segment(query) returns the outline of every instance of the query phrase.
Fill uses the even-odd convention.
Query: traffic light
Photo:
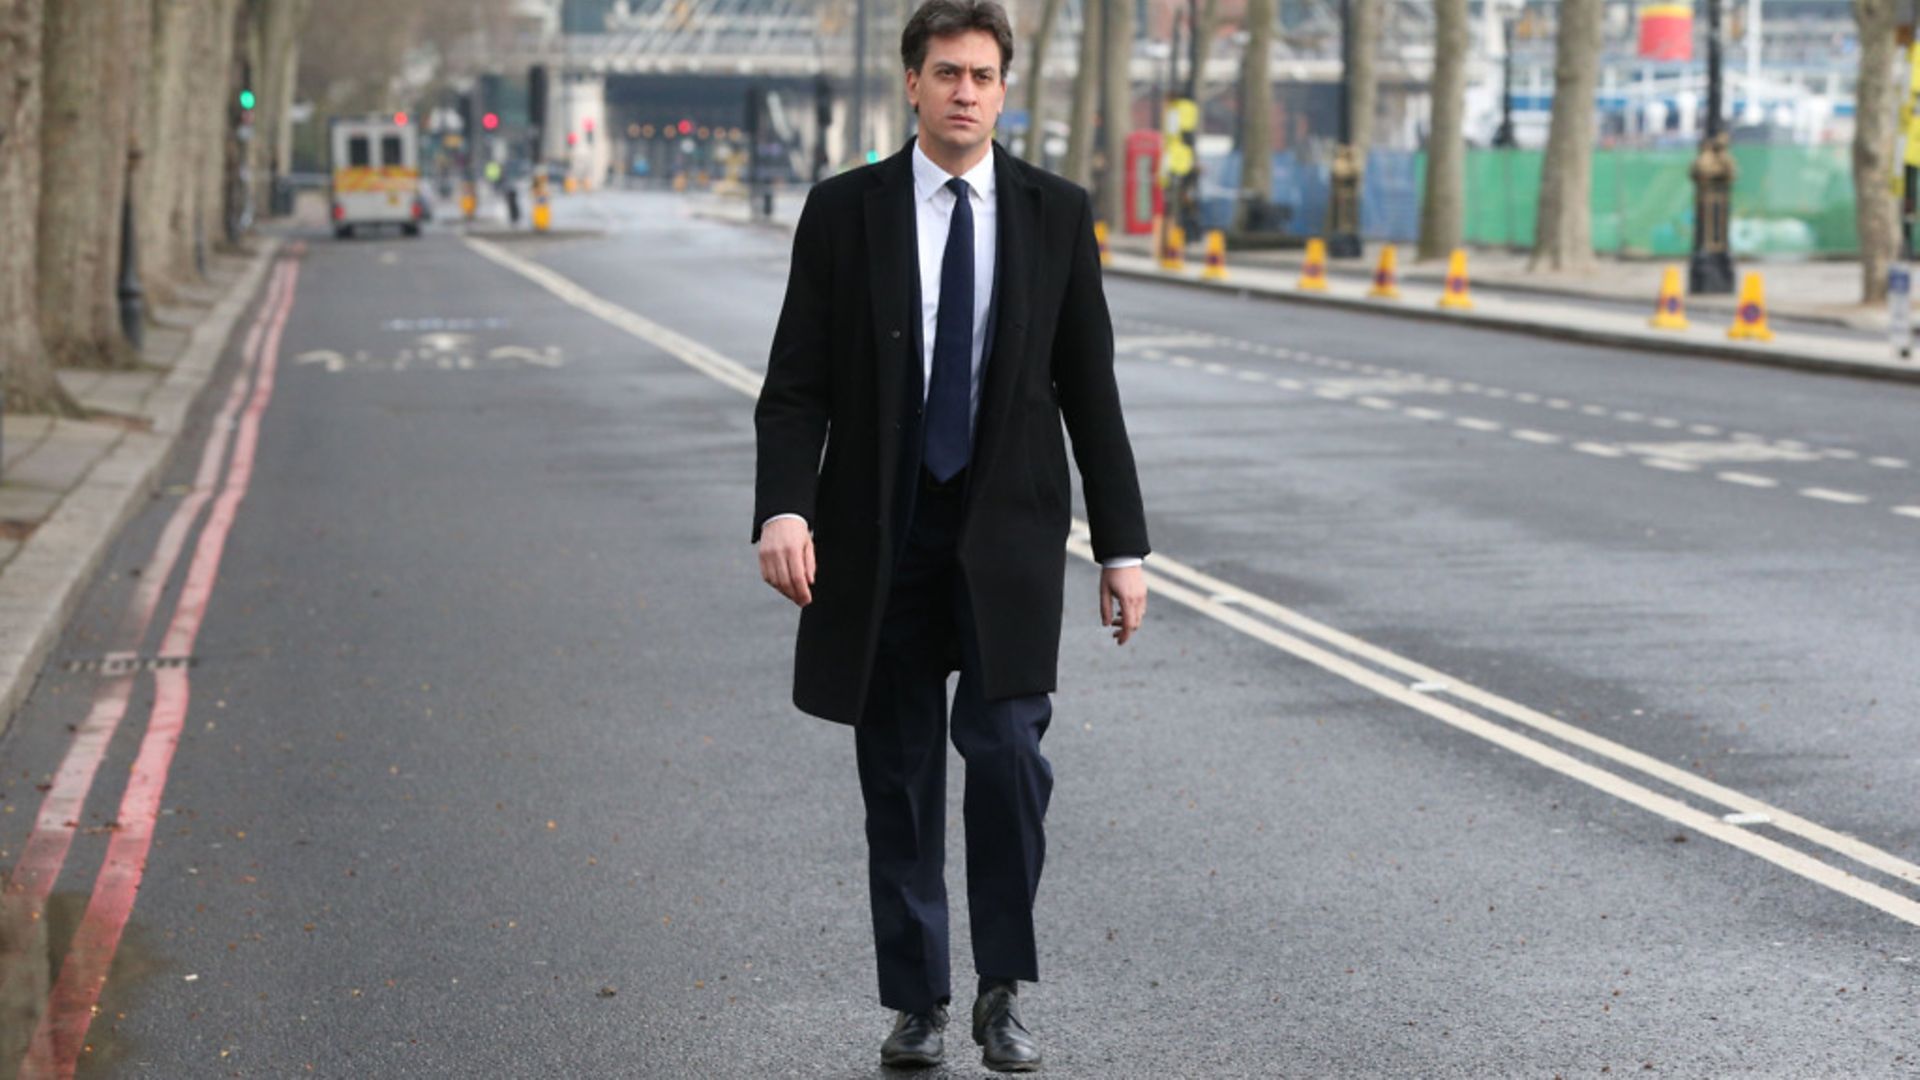
[[[687,135],[691,133],[694,127],[693,122],[689,119],[682,119],[678,125],[678,130],[681,135]]]
[[[483,129],[490,132],[495,130],[499,127],[500,121],[498,115],[493,112],[487,112],[482,116],[481,123]]]
[[[252,90],[248,88],[243,88],[239,91],[238,98],[238,104],[242,110],[252,110],[256,104],[256,96]]]
[[[393,122],[398,126],[406,126],[409,122],[409,117],[407,112],[403,111],[396,111],[393,116]]]

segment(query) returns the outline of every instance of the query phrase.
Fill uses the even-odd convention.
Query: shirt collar
[[[911,154],[916,200],[923,202],[933,197],[952,177],[925,154],[916,136]],[[971,169],[961,176],[975,195],[984,200],[992,200],[995,195],[995,173],[994,164],[996,149],[990,146],[990,151]]]

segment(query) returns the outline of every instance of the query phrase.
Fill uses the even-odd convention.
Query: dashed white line
[[[1274,381],[1274,385],[1287,390],[1301,390],[1305,388],[1305,384],[1298,380],[1282,377],[1275,377]]]
[[[1209,362],[1202,365],[1202,370],[1206,373],[1214,375],[1222,375],[1230,373],[1233,370],[1227,365],[1216,362]]]
[[[1691,433],[1704,436],[1716,436],[1721,434],[1721,429],[1715,426],[1706,424],[1692,424],[1688,429]]]
[[[1627,422],[1638,422],[1645,419],[1644,414],[1633,411],[1619,411],[1614,413],[1615,418]]]
[[[1376,396],[1362,396],[1355,399],[1356,403],[1368,408],[1380,410],[1391,410],[1397,408],[1393,402]]]
[[[1891,508],[1893,513],[1910,518],[1920,519],[1920,505],[1906,505]]]
[[[1484,391],[1485,396],[1496,399],[1504,399],[1511,396],[1509,391],[1499,388],[1488,387]]]
[[[1799,494],[1814,499],[1849,505],[1857,505],[1871,502],[1870,496],[1817,487],[1801,488]]]
[[[1573,445],[1572,449],[1578,452],[1604,458],[1619,458],[1625,456],[1625,451],[1608,445],[1590,442],[1582,442]]]
[[[1565,399],[1559,398],[1550,398],[1544,403],[1550,408],[1558,410],[1566,410],[1571,408],[1571,402]]]
[[[1581,407],[1580,411],[1584,414],[1591,416],[1603,416],[1607,415],[1608,411],[1605,407],[1594,405],[1587,405]]]
[[[1834,448],[1823,451],[1824,456],[1837,460],[1856,460],[1859,456],[1858,452],[1850,449],[1840,448]]]
[[[1185,356],[1175,356],[1171,358],[1171,363],[1178,367],[1189,368],[1195,367],[1198,362],[1191,357]]]
[[[1475,417],[1459,417],[1454,421],[1457,426],[1483,432],[1497,432],[1503,429],[1504,425],[1498,422]]]
[[[1265,382],[1271,377],[1262,372],[1249,370],[1242,370],[1237,373],[1237,378],[1245,381],[1254,382]]]
[[[1479,384],[1471,382],[1460,382],[1457,387],[1464,392],[1476,393],[1480,392],[1482,388]]]
[[[1649,467],[1676,472],[1690,473],[1699,471],[1699,466],[1694,464],[1665,458],[1648,457],[1641,459],[1641,463]]]
[[[1906,460],[1885,456],[1869,458],[1867,463],[1877,467],[1893,469],[1907,468],[1909,464]]]
[[[1410,406],[1403,409],[1404,415],[1420,420],[1433,421],[1444,419],[1447,415],[1444,411],[1422,406]]]
[[[1732,471],[1725,471],[1717,474],[1718,478],[1726,482],[1757,488],[1772,488],[1778,486],[1778,481],[1768,477],[1747,473]]]
[[[1529,392],[1518,392],[1513,395],[1513,399],[1517,402],[1531,404],[1537,404],[1540,400],[1539,395]]]
[[[1679,421],[1671,418],[1661,417],[1657,417],[1650,420],[1652,426],[1665,429],[1674,429],[1681,426]]]
[[[1536,444],[1547,445],[1557,444],[1563,441],[1561,436],[1550,433],[1529,429],[1516,429],[1510,433],[1516,439]]]

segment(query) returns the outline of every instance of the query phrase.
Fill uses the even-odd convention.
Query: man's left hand
[[[1100,578],[1100,603],[1101,625],[1114,627],[1113,636],[1117,644],[1124,645],[1142,625],[1147,605],[1147,589],[1143,571],[1138,565],[1129,567],[1102,570]]]

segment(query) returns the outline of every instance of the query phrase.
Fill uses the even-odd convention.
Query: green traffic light
[[[246,110],[250,110],[254,108],[256,101],[254,93],[249,89],[242,89],[239,94],[239,103],[241,107]]]

